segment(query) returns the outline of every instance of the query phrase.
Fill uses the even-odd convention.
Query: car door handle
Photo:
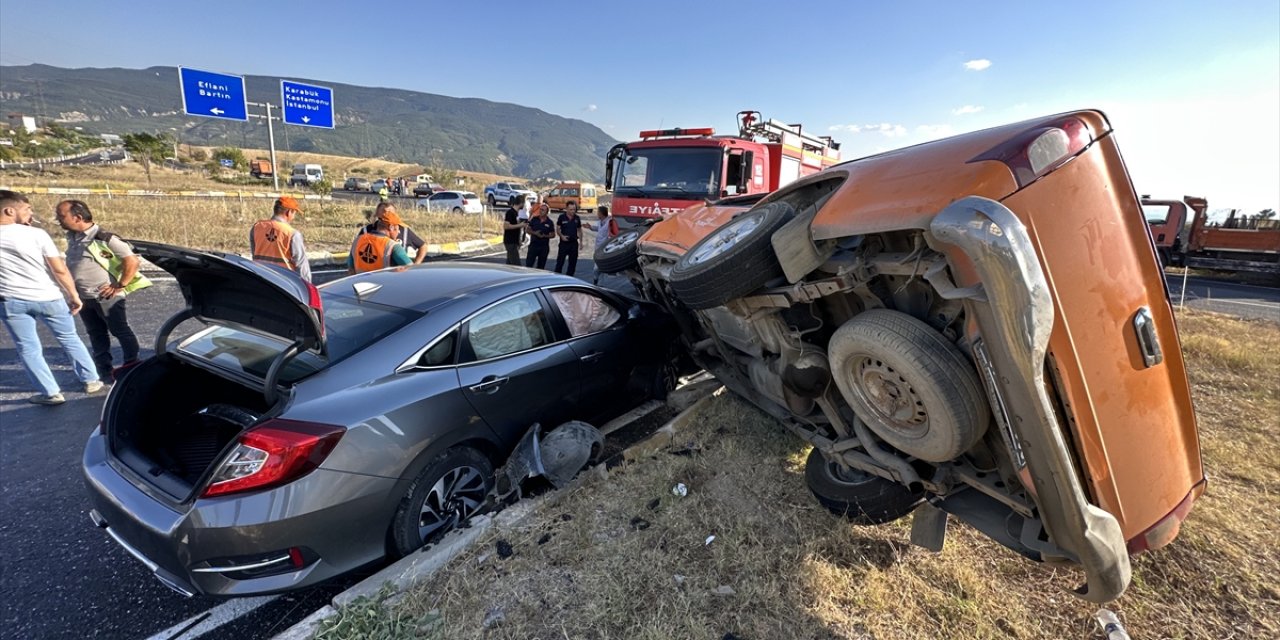
[[[604,356],[604,352],[592,352],[579,358],[580,361],[589,363],[594,362],[600,359]]]
[[[491,394],[499,390],[510,378],[507,377],[486,376],[480,383],[470,386],[469,388],[472,392]]]
[[[1147,368],[1160,364],[1163,360],[1163,355],[1156,331],[1154,319],[1148,307],[1143,306],[1137,312],[1133,320],[1133,325],[1144,362]]]

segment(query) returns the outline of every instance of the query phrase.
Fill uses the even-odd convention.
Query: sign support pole
[[[250,102],[249,105],[265,107],[266,115],[249,114],[248,117],[253,118],[265,118],[267,122],[269,137],[270,158],[272,166],[272,170],[274,189],[279,192],[279,174],[280,168],[277,163],[276,147],[274,141],[274,134],[271,111],[273,106],[270,102],[260,103],[254,103]]]

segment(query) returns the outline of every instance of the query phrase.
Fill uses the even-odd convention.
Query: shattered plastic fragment
[[[685,497],[688,493],[688,489],[686,485],[682,483],[678,483],[673,487],[672,492],[673,494],[680,497]]]
[[[716,539],[716,535],[711,535],[707,537],[705,541],[704,546],[709,545]]]

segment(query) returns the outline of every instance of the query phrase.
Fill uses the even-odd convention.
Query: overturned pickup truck
[[[912,541],[940,551],[949,513],[1032,560],[1078,565],[1087,576],[1079,594],[1096,603],[1118,598],[1130,581],[1129,555],[1170,543],[1205,484],[1197,433],[1175,322],[1141,208],[1104,113],[1086,110],[989,129],[836,165],[766,196],[725,200],[687,209],[649,227],[626,231],[602,246],[595,259],[604,271],[627,274],[646,297],[671,311],[696,362],[814,446],[806,467],[807,484],[822,504],[860,524],[880,524],[914,513]]]

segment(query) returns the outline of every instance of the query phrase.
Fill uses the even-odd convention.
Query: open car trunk
[[[215,467],[242,431],[256,423],[270,409],[260,388],[246,386],[186,363],[171,354],[165,354],[140,364],[119,382],[103,415],[103,427],[113,456],[151,487],[162,492],[176,502],[185,502],[202,488]]]

